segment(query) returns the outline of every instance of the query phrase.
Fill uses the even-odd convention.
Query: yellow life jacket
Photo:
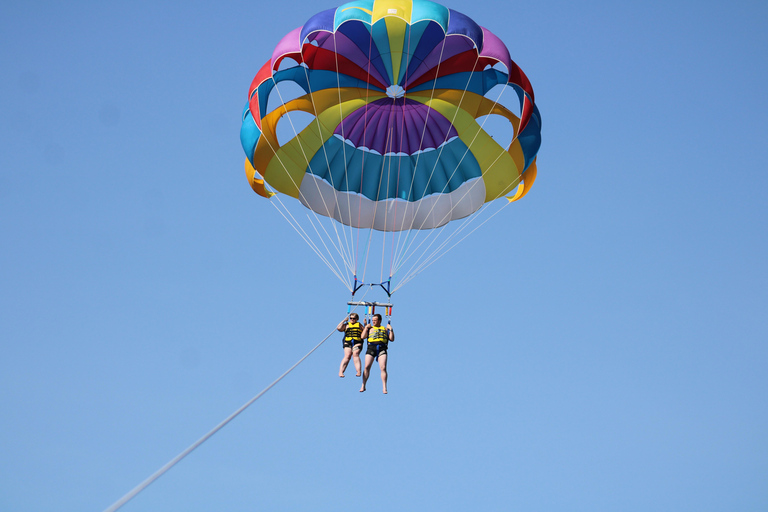
[[[371,327],[368,334],[368,343],[382,343],[387,344],[389,340],[387,331],[385,327],[381,326],[378,327],[372,326]]]
[[[345,332],[344,341],[361,341],[362,326],[358,321],[353,323],[348,323]]]

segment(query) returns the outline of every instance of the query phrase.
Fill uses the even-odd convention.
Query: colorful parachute
[[[471,215],[488,202],[504,197],[511,202],[524,196],[536,178],[536,157],[540,144],[541,121],[530,82],[520,68],[511,60],[507,47],[496,36],[461,13],[426,0],[359,0],[319,13],[281,40],[252,82],[241,128],[241,142],[246,154],[246,174],[255,192],[268,199],[276,192],[298,199],[307,209],[354,229],[394,232],[432,229]],[[503,117],[515,130],[508,148],[500,146],[478,120],[491,115]],[[278,132],[278,121],[301,112],[311,120],[284,142]],[[358,247],[346,248],[340,237],[338,250],[351,273],[358,274]],[[498,95],[488,93],[499,88],[513,90],[519,109],[514,113],[498,101]],[[297,96],[287,100],[279,89],[287,84],[300,88]]]

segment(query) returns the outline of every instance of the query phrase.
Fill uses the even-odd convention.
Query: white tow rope
[[[162,467],[152,475],[105,510],[103,512],[114,512],[124,505],[193,451],[226,425],[252,404],[273,387],[323,344],[326,340],[332,336],[336,329],[335,329],[297,362],[264,389],[193,444],[186,449]]]

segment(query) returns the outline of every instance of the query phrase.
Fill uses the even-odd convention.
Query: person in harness
[[[366,391],[366,385],[374,359],[378,360],[381,372],[381,376],[383,387],[383,393],[387,395],[387,354],[388,342],[394,341],[394,332],[390,324],[385,327],[381,326],[382,317],[379,313],[372,316],[372,323],[365,325],[361,335],[361,339],[368,339],[365,360],[365,365],[362,377],[362,385],[360,392]]]
[[[356,370],[356,376],[361,376],[361,364],[360,353],[363,346],[363,342],[361,336],[364,326],[359,323],[359,317],[356,313],[352,313],[337,326],[337,330],[345,333],[343,340],[344,357],[341,362],[339,372],[339,377],[343,378],[350,359],[353,359]]]

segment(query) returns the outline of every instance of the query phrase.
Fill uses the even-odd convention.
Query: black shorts
[[[358,347],[361,351],[363,342],[362,340],[348,340],[344,339],[343,342],[343,348],[351,348]]]
[[[370,355],[377,359],[379,355],[387,354],[387,344],[378,342],[379,343],[371,343],[369,342],[367,346],[366,355]]]

